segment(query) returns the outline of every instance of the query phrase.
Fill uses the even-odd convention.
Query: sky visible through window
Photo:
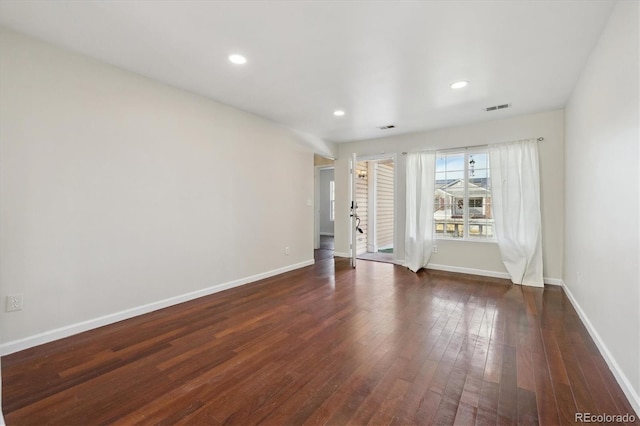
[[[460,179],[464,178],[464,168],[465,157],[463,153],[452,155],[441,155],[436,158],[436,181],[456,179]],[[488,162],[488,154],[484,153],[479,153],[477,154],[470,154],[470,158],[472,157],[475,162],[473,178],[487,178]]]

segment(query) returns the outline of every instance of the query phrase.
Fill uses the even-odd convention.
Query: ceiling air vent
[[[485,108],[485,109],[487,112],[492,111],[508,108],[512,105],[508,104],[503,104],[501,105],[493,106]]]
[[[383,130],[395,128],[395,125],[385,125],[387,126],[383,126],[377,127],[381,130]]]

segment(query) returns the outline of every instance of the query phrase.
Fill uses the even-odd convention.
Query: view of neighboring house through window
[[[329,200],[330,204],[329,213],[329,220],[333,222],[335,217],[335,184],[333,179],[329,183]]]
[[[435,197],[434,202],[434,232],[436,238],[493,239],[493,221],[491,209],[491,193],[489,163],[489,155],[487,151],[472,150],[463,152],[440,153],[436,155]]]

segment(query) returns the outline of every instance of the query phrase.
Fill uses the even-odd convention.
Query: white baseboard
[[[470,268],[458,267],[446,265],[434,264],[428,264],[427,269],[431,269],[444,271],[461,273],[489,277],[507,279],[511,279],[510,275],[506,272],[493,271]],[[562,279],[556,278],[549,278],[545,277],[544,282],[545,284],[561,286],[563,285]]]
[[[39,345],[60,339],[86,331],[138,316],[181,303],[267,278],[314,264],[316,262],[313,259],[265,272],[216,285],[203,289],[133,308],[70,325],[51,330],[21,339],[4,343],[0,347],[0,355],[3,356]]]
[[[640,396],[633,387],[627,377],[619,366],[615,359],[581,307],[565,283],[561,279],[561,284],[564,291],[586,328],[595,343],[608,366],[636,413],[636,416],[640,415]]]
[[[324,236],[334,236],[334,233],[322,232],[320,232],[319,235]]]
[[[459,273],[475,275],[489,277],[497,278],[510,279],[509,273],[503,272],[493,271],[476,269],[472,268],[459,267],[446,265],[434,264],[430,263],[427,265],[427,269],[439,270],[442,271]]]
[[[334,251],[334,256],[337,257],[349,258],[351,257],[350,253],[346,253]]]
[[[544,279],[544,283],[546,284],[558,286],[563,286],[564,284],[562,279],[556,278],[551,278],[545,277]]]

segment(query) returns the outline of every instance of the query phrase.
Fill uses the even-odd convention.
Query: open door
[[[356,175],[355,171],[356,165],[356,155],[354,152],[350,161],[350,204],[351,208],[350,212],[351,220],[350,256],[352,269],[356,267],[357,247],[357,215],[356,192]]]

